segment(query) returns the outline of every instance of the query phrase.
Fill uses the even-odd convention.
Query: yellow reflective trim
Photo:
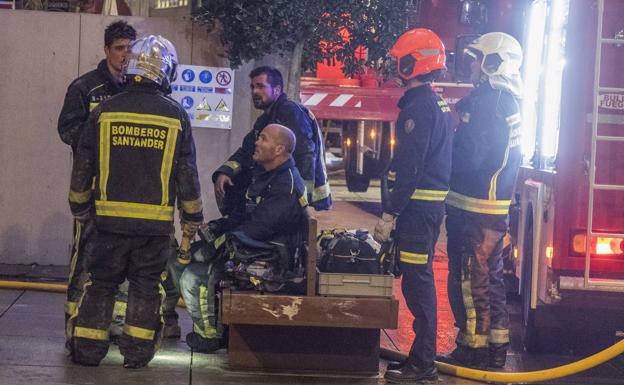
[[[198,325],[197,326],[194,322],[193,325],[193,331],[201,336],[201,337],[206,338],[204,330]]]
[[[216,328],[210,326],[209,320],[208,307],[208,297],[207,299],[208,291],[205,285],[200,285],[199,300],[199,308],[201,317],[201,321],[204,327],[194,325],[194,329],[198,329],[201,330],[200,335],[205,338],[217,338],[217,332]]]
[[[226,238],[225,234],[223,234],[214,241],[214,245],[215,249],[219,249],[220,246],[224,243]]]
[[[71,282],[75,273],[75,269],[77,264],[77,260],[79,255],[80,239],[82,228],[82,224],[77,220],[74,221],[76,230],[75,235],[73,246],[74,248],[70,261],[70,270],[68,278],[68,284]]]
[[[501,167],[496,171],[492,177],[490,184],[489,195],[489,200],[496,200],[496,191],[497,179],[499,175],[505,167],[508,160],[510,149],[509,142],[508,144],[505,151],[504,158],[502,162]]]
[[[125,123],[129,123],[149,125],[157,125],[179,130],[182,129],[180,120],[178,119],[156,115],[125,112],[103,112],[100,117],[100,120],[111,122],[112,121],[122,121]]]
[[[227,161],[222,165],[231,168],[233,172],[233,174],[237,174],[237,173],[241,167],[240,163],[239,163],[235,161]]]
[[[302,195],[299,199],[299,202],[302,207],[304,207],[308,206],[309,203],[308,202],[306,197]]]
[[[70,316],[76,313],[78,306],[78,302],[68,301],[66,301],[64,306],[64,310],[66,314],[70,315]]]
[[[189,214],[194,214],[198,213],[202,211],[202,202],[201,198],[197,198],[199,199],[188,201],[182,200],[181,202],[184,213],[185,212]]]
[[[95,109],[99,104],[99,102],[90,102],[89,107],[89,112],[93,111],[93,109]]]
[[[488,335],[471,335],[461,332],[458,335],[457,339],[460,345],[467,346],[471,348],[484,348],[488,346]]]
[[[160,307],[159,305],[159,332],[156,339],[155,344],[155,351],[159,351],[162,340],[165,324],[163,316],[163,309],[166,298],[166,292],[164,286],[159,282]],[[167,274],[165,270],[161,275],[161,281],[165,281]]]
[[[92,193],[91,189],[88,190],[83,192],[79,192],[72,190],[70,190],[69,195],[69,201],[73,203],[79,204],[83,204],[88,202],[91,197]]]
[[[391,171],[389,172],[388,172],[387,176],[387,180],[390,181],[395,181],[396,179],[396,172],[392,171]]]
[[[474,302],[472,296],[471,287],[471,283],[470,279],[463,278],[462,276],[461,281],[462,296],[466,314],[466,334],[471,335],[476,335],[476,311],[474,306]]]
[[[448,193],[448,190],[436,190],[416,189],[411,196],[411,199],[414,200],[439,201],[444,201]]]
[[[173,221],[174,217],[174,210],[173,206],[168,206],[147,204],[111,201],[96,200],[96,214],[100,216],[106,216],[141,219],[168,221]]]
[[[73,336],[76,337],[95,340],[108,341],[108,330],[97,329],[75,326]]]
[[[171,129],[173,127],[169,127],[170,129],[167,134],[167,139],[165,145],[161,167],[161,171],[160,175],[161,179],[162,197],[161,204],[166,205],[169,201],[169,183],[172,170],[178,131],[177,129]]]
[[[508,213],[509,207],[511,200],[489,200],[473,198],[451,191],[447,194],[446,203],[454,207],[467,211],[479,213],[499,215],[503,215]]]
[[[125,318],[126,311],[127,307],[127,303],[122,301],[116,300],[114,306],[113,313],[113,317],[119,316],[123,318]]]
[[[100,184],[100,199],[105,200],[107,199],[107,185],[110,169],[109,165],[110,157],[110,137],[111,131],[110,122],[101,119],[100,117],[99,150]]]
[[[169,129],[164,151],[161,169],[162,198],[161,203],[166,204],[169,200],[169,180],[172,168],[176,142],[178,133],[182,128],[180,120],[178,119],[148,114],[142,114],[126,112],[119,113],[109,112],[105,112],[100,115],[100,190],[100,198],[107,201],[106,187],[109,175],[111,122],[120,122],[141,125],[154,125],[164,127]]]
[[[404,263],[413,264],[417,264],[421,265],[423,264],[427,264],[429,258],[428,254],[413,253],[405,251],[400,251],[400,261]]]
[[[177,260],[178,263],[182,265],[187,265],[191,263],[191,259],[189,258],[184,258],[178,257]]]
[[[489,343],[490,343],[502,344],[509,343],[510,339],[509,338],[509,330],[507,329],[490,329],[489,336]]]
[[[316,202],[326,198],[329,197],[329,196],[331,192],[329,183],[326,183],[322,185],[314,188],[313,190],[312,197],[312,202]]]
[[[476,334],[476,311],[472,294],[471,281],[469,277],[462,276],[461,280],[461,284],[463,301],[466,312],[466,331],[457,337],[463,344],[472,348],[478,348],[487,347],[488,341],[488,335],[480,335]]]
[[[155,335],[155,330],[148,329],[130,325],[126,323],[123,328],[123,332],[127,335],[136,338],[150,341],[154,339]]]

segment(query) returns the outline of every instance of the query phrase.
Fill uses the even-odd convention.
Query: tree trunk
[[[288,76],[288,82],[286,88],[286,92],[290,99],[299,102],[300,100],[300,89],[301,67],[304,42],[301,38],[296,44],[292,52],[289,71]]]

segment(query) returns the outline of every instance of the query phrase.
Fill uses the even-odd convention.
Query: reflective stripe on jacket
[[[521,157],[520,129],[521,123],[520,111],[517,99],[506,91],[494,90],[486,81],[457,103],[460,122],[455,134],[453,149],[452,173],[449,194],[446,201],[447,205],[473,213],[500,216],[507,216]]]
[[[426,84],[421,86],[407,90],[399,102],[400,113],[397,121],[396,132],[397,141],[394,156],[391,162],[388,180],[392,188],[387,202],[383,202],[385,212],[397,215],[401,213],[411,200],[423,203],[433,203],[441,205],[447,194],[449,186],[452,139],[452,126],[449,106],[446,101],[434,92],[430,85]]]
[[[195,149],[189,121],[186,113],[178,103],[162,94],[151,81],[129,84],[126,91],[104,102],[93,111],[85,127],[73,165],[70,198],[70,205],[74,213],[81,213],[88,204],[93,175],[95,179],[95,198],[96,224],[98,229],[114,233],[150,235],[169,235],[173,229],[174,205],[177,196],[182,206],[182,219],[197,222],[203,220],[201,198],[196,165]]]

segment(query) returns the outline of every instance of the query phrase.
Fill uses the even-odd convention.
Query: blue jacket
[[[450,109],[446,101],[434,92],[429,85],[423,85],[419,87],[408,89],[398,103],[400,111],[396,127],[396,145],[390,167],[388,179],[393,186],[388,201],[383,203],[385,212],[398,216],[410,202],[422,204],[443,206],[444,200],[448,192],[451,166],[452,128]]]
[[[453,145],[453,160],[449,195],[446,202],[448,206],[495,220],[507,217],[508,211],[521,158],[520,128],[521,124],[520,109],[517,99],[506,91],[494,89],[485,81],[456,104],[460,118],[460,122],[455,134]]]
[[[330,208],[332,203],[330,190],[325,167],[325,155],[321,132],[312,113],[303,106],[288,99],[283,93],[256,121],[252,130],[245,136],[242,146],[220,167],[212,175],[213,183],[220,173],[236,178],[234,182],[238,192],[232,190],[232,194],[239,194],[238,199],[230,197],[226,198],[230,207],[238,206],[242,199],[240,195],[250,183],[255,165],[252,157],[255,147],[255,142],[259,134],[268,124],[275,123],[283,125],[291,129],[296,137],[296,145],[293,156],[295,164],[303,179],[307,190],[308,202],[317,210],[326,210]]]

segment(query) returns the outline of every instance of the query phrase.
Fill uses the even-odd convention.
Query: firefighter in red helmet
[[[398,75],[403,79],[406,90],[399,102],[400,113],[396,124],[397,142],[387,178],[392,184],[392,189],[383,201],[383,213],[375,228],[374,238],[381,242],[389,241],[393,229],[397,252],[398,264],[402,274],[402,290],[408,306],[415,318],[413,325],[416,336],[406,360],[400,363],[390,363],[384,377],[390,381],[409,382],[435,381],[438,377],[435,365],[437,322],[437,303],[432,268],[434,249],[444,214],[444,201],[448,192],[451,166],[452,128],[450,109],[446,101],[433,91],[430,83],[446,69],[444,45],[438,36],[430,30],[418,28],[406,32],[399,38],[389,53],[397,58]]]

